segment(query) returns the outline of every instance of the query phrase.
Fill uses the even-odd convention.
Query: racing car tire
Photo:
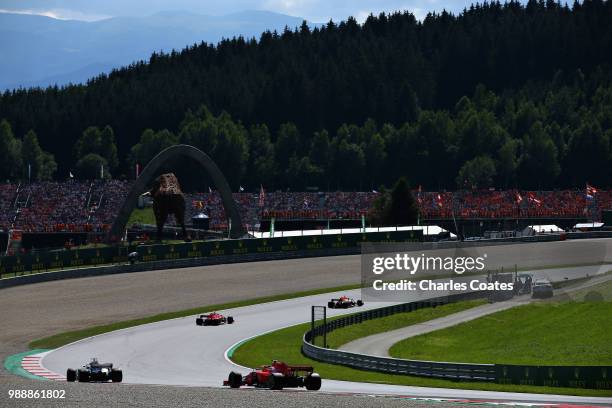
[[[229,324],[233,324],[234,322],[234,318],[232,316],[228,316],[227,319],[227,323]]]
[[[277,373],[273,373],[269,376],[268,381],[268,388],[272,390],[282,390],[283,388],[283,382],[284,378],[283,378],[282,374]]]
[[[115,383],[116,382],[122,382],[122,370],[120,369],[112,369],[110,375],[111,381]]]
[[[196,318],[196,325],[201,326],[203,325],[203,319],[201,318]]]
[[[335,306],[335,302],[331,301],[329,302],[328,303],[328,308],[332,308],[332,310]]]
[[[358,307],[360,307],[364,305],[364,302],[361,300],[357,300],[356,304],[357,304]]]
[[[68,370],[67,368],[66,379],[69,382],[75,382],[76,380],[76,370],[69,368]]]
[[[78,372],[78,382],[90,382],[90,376],[88,371],[83,369],[79,369]]]
[[[307,390],[311,391],[315,391],[320,389],[321,387],[321,382],[322,384],[321,378],[318,373],[313,373],[309,375],[304,379],[304,385]]]
[[[239,388],[242,384],[242,375],[239,373],[233,371],[229,373],[228,379],[228,383],[231,389],[232,388]]]

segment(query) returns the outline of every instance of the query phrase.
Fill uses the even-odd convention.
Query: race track
[[[29,341],[63,331],[198,306],[311,289],[358,283],[360,279],[360,256],[339,256],[333,257],[223,265],[137,273],[59,281],[0,290],[0,310],[12,312],[0,314],[0,352],[3,358],[10,354],[26,350]],[[149,398],[155,398],[156,404],[171,406],[176,394],[172,386],[160,386],[168,391],[168,398],[157,388],[137,384],[180,384],[217,387],[233,366],[223,356],[231,345],[243,339],[266,331],[310,320],[309,307],[312,303],[324,304],[330,295],[319,296],[245,307],[231,312],[236,318],[236,325],[217,327],[196,327],[193,317],[166,321],[110,333],[69,345],[47,355],[43,360],[44,365],[63,374],[68,366],[79,366],[93,356],[123,365],[126,380],[134,385],[95,387],[98,396],[86,392],[88,386],[61,383],[83,401],[94,402],[104,398],[117,403],[126,399],[126,389],[143,398],[141,404],[134,402],[134,406],[148,406]],[[508,246],[508,259],[552,265],[568,264],[595,261],[612,262],[612,240],[602,239]],[[342,393],[360,392],[373,394],[454,397],[461,395],[491,400],[504,399],[528,401],[602,403],[601,399],[578,398],[562,396],[516,394],[365,384],[324,380],[324,390]],[[29,387],[38,387],[40,383],[14,377],[3,370],[0,385],[25,384]],[[211,398],[227,395],[226,391],[210,388],[204,392]],[[310,397],[295,396],[307,406]],[[328,406],[341,397],[325,400]],[[381,302],[364,307],[381,307]],[[223,397],[229,401],[237,398]]]
[[[225,357],[229,349],[246,339],[266,332],[309,321],[311,305],[325,305],[330,298],[345,294],[358,299],[361,291],[355,290],[299,298],[221,311],[236,318],[236,324],[217,327],[200,327],[195,325],[195,316],[160,322],[109,333],[80,341],[60,348],[45,355],[42,360],[42,366],[55,373],[64,373],[67,367],[79,367],[93,357],[116,364],[124,369],[124,381],[128,383],[218,387],[231,371],[240,371],[244,373],[247,369],[234,364]],[[424,397],[444,397],[478,399],[537,401],[573,403],[603,402],[599,399],[560,396],[545,396],[534,394],[519,394],[464,390],[454,390],[358,383],[324,380],[322,390],[327,392],[414,395]],[[532,272],[538,277],[544,276],[559,281],[593,275],[600,267],[570,268],[555,271],[549,270]],[[374,302],[364,305],[360,310],[387,306],[393,303]],[[328,309],[329,316],[350,313],[356,309],[342,310]],[[488,310],[484,309],[479,312],[483,315]],[[514,303],[508,303],[505,307],[511,307]],[[421,299],[428,297],[422,294]]]

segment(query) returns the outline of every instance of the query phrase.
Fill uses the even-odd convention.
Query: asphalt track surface
[[[28,341],[59,332],[164,312],[217,303],[310,289],[359,283],[360,256],[340,256],[334,257],[211,266],[67,280],[3,289],[0,293],[0,340],[0,352],[3,358],[10,354],[26,350]],[[15,387],[44,389],[59,388],[66,389],[69,398],[57,406],[105,406],[109,404],[124,404],[130,406],[207,406],[243,406],[245,401],[254,406],[286,405],[282,401],[293,401],[288,406],[354,406],[356,397],[360,406],[419,406],[424,402],[392,398],[376,398],[375,402],[357,396],[320,393],[295,393],[295,396],[285,397],[288,393],[235,392],[211,388],[131,385],[113,386],[38,382],[15,377],[3,370],[0,376],[0,406],[6,406],[6,389]],[[612,240],[592,240],[549,243],[508,248],[508,258],[533,260],[539,256],[542,263],[556,264],[602,261],[610,262]],[[389,393],[405,394],[406,387],[389,387]],[[435,394],[450,397],[456,390],[436,390]],[[226,326],[218,329],[239,328],[244,319],[236,314],[237,322],[235,326]],[[361,384],[363,392],[369,393],[375,384]],[[178,353],[182,352],[181,341],[172,347]],[[31,402],[22,402],[23,406],[46,406]],[[552,397],[539,395],[539,400],[550,401]],[[189,324],[189,329],[210,329]],[[307,310],[301,317],[302,321],[308,319]],[[525,394],[517,394],[514,398],[521,400]],[[490,398],[495,399],[500,393],[491,393]],[[338,381],[338,389],[343,392],[342,383]],[[411,387],[426,393],[427,389]],[[83,364],[80,359],[75,365]],[[103,358],[98,352],[93,354]]]
[[[218,311],[223,314],[233,316],[236,322],[232,325],[212,326],[196,326],[194,316],[164,321],[109,333],[80,341],[55,350],[44,357],[42,363],[45,368],[57,373],[64,373],[67,367],[78,367],[95,355],[101,361],[110,361],[124,369],[124,382],[131,383],[219,387],[232,369],[240,372],[240,368],[226,359],[225,354],[233,345],[247,338],[285,327],[310,321],[311,305],[325,305],[331,297],[338,297],[345,293],[353,297],[359,297],[359,290],[349,291],[305,297],[238,308]],[[353,312],[353,309],[328,310],[330,317]],[[393,303],[364,305],[361,309],[372,308],[390,305]]]
[[[124,369],[124,382],[131,383],[214,387],[220,385],[230,371],[241,371],[245,373],[247,369],[234,364],[226,358],[226,353],[235,345],[248,338],[267,332],[309,321],[311,305],[325,305],[330,298],[345,294],[354,298],[359,298],[360,290],[353,290],[286,300],[221,311],[219,312],[235,317],[236,324],[216,327],[200,327],[195,325],[195,316],[164,321],[109,333],[80,341],[53,351],[43,358],[42,365],[53,372],[64,373],[67,367],[77,368],[95,356],[101,361],[113,362]],[[514,400],[518,397],[513,394],[465,390],[447,390],[323,380],[322,391],[336,393],[359,393],[413,395],[424,397],[446,397],[476,399],[494,399]],[[566,277],[573,279],[593,274],[599,267],[534,272],[536,278],[544,276],[560,281]],[[585,403],[599,400],[586,398],[547,396],[546,401],[550,402]],[[542,401],[543,395],[521,394],[520,401]],[[340,310],[327,309],[330,317],[354,312],[356,309]],[[495,308],[509,308],[520,302],[529,302],[528,297],[512,303],[497,303]],[[359,309],[384,307],[394,303],[373,302]],[[480,309],[470,317],[475,318],[488,309]],[[427,298],[428,294],[420,293],[421,300]]]

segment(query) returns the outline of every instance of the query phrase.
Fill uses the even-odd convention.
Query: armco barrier
[[[609,377],[612,372],[612,367],[608,366],[538,366],[504,365],[500,364],[495,366],[496,374],[496,382],[508,384],[533,385],[555,387],[589,388],[600,389],[612,389],[612,381]]]
[[[83,249],[62,250],[4,257],[0,257],[0,274],[20,274],[47,271],[53,269],[68,269],[78,267],[123,263],[127,261],[127,254],[135,250],[140,254],[139,262],[163,261],[193,258],[228,256],[238,256],[250,254],[261,254],[277,252],[285,253],[314,250],[354,248],[359,248],[359,242],[399,242],[422,241],[423,237],[422,231],[414,231],[400,231],[311,236],[282,237],[263,239],[223,240],[161,245],[154,245],[107,247]]]
[[[216,257],[183,259],[137,263],[132,265],[124,263],[117,265],[111,265],[73,269],[67,269],[59,271],[34,273],[10,278],[0,279],[0,289],[3,288],[33,283],[38,283],[64,279],[96,276],[123,273],[140,272],[201,266],[221,264],[237,263],[313,257],[358,254],[360,249],[349,248],[344,250],[328,250],[300,251],[288,253],[281,253],[249,254],[238,256],[220,256]]]
[[[463,300],[486,297],[488,292],[471,292],[423,301],[406,303],[362,312],[333,320],[305,333],[302,342],[302,351],[306,356],[322,362],[343,365],[359,369],[395,374],[410,375],[455,380],[486,381],[507,384],[533,385],[557,387],[612,389],[612,381],[608,378],[612,371],[611,366],[531,366],[442,362],[413,360],[367,355],[320,347],[313,344],[313,337],[322,334],[325,329],[328,333],[339,328],[361,323],[364,321],[396,314]]]
[[[342,234],[336,235],[319,235],[288,237],[279,237],[264,239],[225,240],[163,245],[104,247],[83,249],[61,250],[0,257],[0,276],[12,275],[14,276],[33,273],[114,264],[127,263],[127,254],[133,251],[140,252],[140,262],[160,261],[206,257],[235,256],[271,253],[276,252],[289,254],[317,250],[329,250],[334,251],[352,248],[354,253],[358,253],[359,243],[364,242],[408,242],[423,241],[423,230],[399,231]],[[487,243],[500,242],[552,241],[561,239],[559,234],[549,234],[530,237],[495,240],[469,241],[478,245]],[[569,239],[612,237],[612,232],[580,232],[566,234]]]
[[[307,356],[317,360],[329,363],[345,365],[355,368],[394,374],[400,374],[431,377],[458,380],[470,380],[491,381],[495,380],[495,366],[491,364],[472,364],[437,362],[398,359],[394,358],[366,355],[321,347],[312,344],[313,337],[321,334],[325,331],[330,332],[339,328],[361,323],[368,320],[389,316],[398,313],[409,312],[424,308],[432,307],[462,300],[482,298],[487,296],[487,292],[479,291],[458,294],[416,302],[407,303],[369,310],[330,321],[304,334],[302,345],[302,352]]]
[[[263,239],[226,240],[160,245],[145,245],[129,247],[110,247],[57,251],[0,258],[0,272],[5,278],[0,280],[0,288],[22,284],[77,277],[117,273],[165,269],[227,263],[352,254],[360,254],[360,242],[420,242],[423,238],[422,231],[415,230],[334,235],[283,237]],[[127,265],[127,254],[133,251],[139,252],[139,262],[135,265]]]
[[[458,380],[464,379],[469,380],[491,381],[495,380],[495,366],[491,364],[464,364],[416,361],[399,359],[366,355],[322,348],[308,343],[306,337],[302,349],[304,354],[314,359],[328,363],[345,365],[355,368],[392,374],[398,374],[431,377]]]

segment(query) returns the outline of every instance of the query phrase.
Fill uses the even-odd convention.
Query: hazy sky
[[[116,16],[144,16],[163,11],[182,10],[202,14],[220,15],[247,10],[266,10],[305,18],[313,22],[324,22],[330,19],[342,20],[352,15],[362,22],[371,12],[375,14],[384,11],[408,10],[414,13],[418,18],[422,18],[428,11],[441,10],[459,11],[470,4],[471,0],[301,0],[0,0],[0,12],[17,12],[31,14],[39,14],[57,18],[91,21]]]

